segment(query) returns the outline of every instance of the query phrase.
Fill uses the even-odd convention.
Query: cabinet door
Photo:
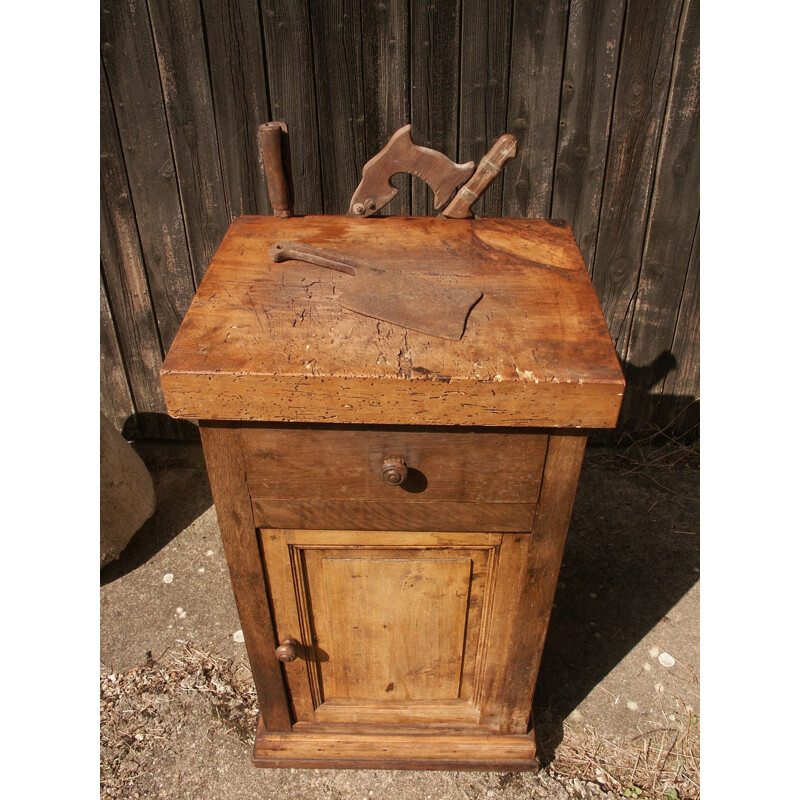
[[[506,632],[492,620],[499,573],[518,569],[509,558],[500,559],[504,534],[469,533],[349,532],[263,529],[261,533],[270,590],[279,641],[289,636],[301,642],[300,657],[284,665],[296,719],[300,723],[365,723],[478,725],[486,695],[487,662],[507,650]],[[510,546],[521,537],[510,536]]]

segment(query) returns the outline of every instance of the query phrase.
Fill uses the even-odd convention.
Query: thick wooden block
[[[525,219],[448,220],[433,218],[359,219],[323,216],[290,218],[242,217],[233,222],[202,282],[161,370],[169,414],[180,418],[251,420],[286,422],[571,427],[614,427],[625,383],[593,287],[569,227],[562,223]],[[441,285],[478,288],[484,295],[469,315],[462,340],[454,343],[345,310],[336,302],[351,276],[297,261],[271,262],[268,247],[279,240],[292,240],[343,252],[403,276],[418,276]]]

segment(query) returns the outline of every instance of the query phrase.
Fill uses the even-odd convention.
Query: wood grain
[[[195,287],[188,250],[155,50],[146,2],[139,0],[121,4],[105,0],[101,4],[101,51],[114,109],[114,114],[122,147],[131,200],[136,210],[136,224],[161,343],[165,350],[169,347],[195,291]],[[150,352],[149,358],[160,358],[158,352]]]
[[[257,137],[258,126],[269,119],[259,12],[257,0],[204,0],[202,6],[214,106],[214,115],[220,152],[223,181],[229,219],[248,213],[271,213],[260,165]]]
[[[260,5],[263,22],[264,49],[269,79],[270,108],[273,119],[285,121],[288,125],[295,214],[321,214],[324,210],[321,176],[320,143],[317,110],[318,96],[315,85],[313,65],[314,61],[308,5],[304,0],[262,0]],[[347,120],[336,120],[337,125],[346,126]]]
[[[286,527],[316,529],[328,526],[345,527],[355,530],[390,529],[402,524],[406,530],[421,531],[432,529],[455,531],[478,529],[489,531],[513,531],[530,532],[535,506],[531,503],[450,502],[443,501],[398,503],[385,501],[343,500],[274,500],[260,495],[253,498],[253,512],[257,525],[265,527]],[[257,494],[264,490],[257,484],[251,484],[251,490]]]
[[[435,532],[419,534],[402,531],[372,532],[355,541],[351,531],[286,531],[270,529],[261,532],[280,639],[289,636],[302,640],[303,657],[284,666],[298,722],[379,724],[478,724],[476,705],[482,679],[502,642],[494,638],[488,619],[494,596],[494,562],[504,537],[477,533],[453,534]]]
[[[641,263],[652,184],[671,72],[681,0],[655,0],[650,3],[629,4],[624,28],[603,192],[600,227],[592,276],[613,340],[622,354],[626,351]]]
[[[101,198],[100,207],[100,235],[101,279],[105,284],[110,313],[114,321],[115,336],[122,360],[133,406],[126,417],[137,412],[145,414],[134,427],[137,434],[146,438],[177,437],[175,424],[167,418],[163,395],[157,379],[163,356],[138,232],[124,160],[104,68],[101,63],[100,76]],[[115,415],[120,431],[125,420]]]
[[[389,769],[393,768],[465,770],[539,770],[534,741],[529,736],[501,736],[473,733],[467,729],[446,735],[437,732],[384,735],[377,739],[372,731],[336,731],[325,733],[312,732],[283,735],[267,733],[260,725],[253,750],[253,764],[264,767],[279,767]]]
[[[369,158],[379,151],[395,131],[410,121],[409,62],[409,0],[389,0],[381,3],[366,2],[361,5],[364,122],[363,131],[365,156]],[[400,191],[381,212],[383,216],[410,214],[410,175],[396,175],[391,183]]]
[[[663,351],[671,349],[688,271],[692,247],[695,237],[695,223],[700,212],[700,155],[699,150],[700,38],[699,1],[689,0],[685,3],[678,33],[678,43],[673,66],[673,73],[658,158],[630,338],[624,359],[638,366],[650,365]]]
[[[416,144],[438,150],[454,161],[458,150],[458,82],[461,6],[459,0],[429,1],[410,2],[411,74],[411,119],[413,139]],[[434,213],[433,196],[424,182],[413,178],[411,185],[411,213],[415,215],[429,215]]]
[[[506,132],[506,116],[509,84],[511,23],[513,2],[509,0],[474,0],[463,4],[462,11],[459,93],[458,162],[474,161],[477,165],[499,136]],[[488,217],[503,217],[503,172],[486,189],[472,209],[478,215]]]
[[[232,584],[257,693],[262,717],[270,731],[287,731],[291,729],[290,711],[285,692],[280,665],[274,654],[277,645],[268,598],[267,587],[247,489],[238,432],[233,425],[202,423],[200,429],[204,454]]]
[[[100,363],[101,371],[100,404],[101,411],[120,431],[129,416],[135,412],[126,378],[123,360],[120,350],[103,280],[101,274],[100,289]]]
[[[597,238],[611,114],[616,83],[620,41],[626,5],[625,0],[590,0],[570,3],[569,21],[561,96],[559,128],[551,216],[568,220],[572,226],[579,248],[588,266],[593,263]]]
[[[624,382],[594,292],[568,227],[535,220],[352,219],[340,217],[309,217],[284,220],[244,217],[234,222],[199,290],[183,328],[161,371],[170,414],[180,417],[277,421],[443,424],[606,427],[614,425]],[[336,283],[347,276],[300,262],[274,263],[266,258],[270,243],[283,238],[324,246],[333,242],[356,257],[373,257],[388,269],[402,269],[448,285],[472,286],[485,294],[471,313],[462,340],[457,344],[393,326],[344,310],[335,300]]]
[[[547,433],[499,432],[483,430],[400,430],[391,428],[339,430],[331,426],[306,428],[273,426],[244,429],[240,433],[248,483],[252,496],[292,500],[377,500],[396,503],[445,500],[452,501],[511,503],[536,503],[547,444]],[[404,486],[387,486],[381,479],[381,466],[385,456],[399,454],[412,472]]]
[[[191,0],[148,0],[155,44],[185,229],[195,282],[199,283],[228,226],[229,219],[226,207],[207,60],[202,16],[199,5]]]
[[[576,490],[587,434],[575,431],[553,433],[550,438],[540,501],[536,513],[533,532],[527,552],[522,559],[522,579],[513,616],[514,643],[503,669],[493,673],[508,686],[516,687],[515,691],[506,693],[496,720],[502,733],[522,733],[533,728],[530,718],[532,697],[537,678]]]
[[[364,137],[364,105],[362,71],[360,0],[339,0],[334,3],[309,3],[317,98],[317,113],[320,130],[327,133],[320,136],[320,161],[325,214],[344,214],[349,206],[349,199],[359,182],[361,170],[367,159]]]
[[[508,216],[550,217],[555,154],[558,132],[558,110],[567,28],[569,0],[549,0],[532,4],[514,3],[506,132],[516,136],[518,144],[518,157],[506,165],[503,188],[503,210]]]

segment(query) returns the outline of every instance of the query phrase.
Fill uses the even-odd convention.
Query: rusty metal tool
[[[293,259],[324,267],[354,276],[343,293],[337,296],[342,306],[358,313],[438,337],[456,341],[462,337],[469,312],[482,296],[482,292],[476,289],[466,289],[440,286],[430,281],[373,266],[344,253],[324,249],[298,242],[284,241],[273,243],[268,252],[273,261],[280,262]]]
[[[406,125],[397,130],[383,149],[365,164],[362,170],[362,179],[351,199],[347,216],[367,217],[375,213],[392,200],[399,190],[390,183],[390,178],[396,173],[407,172],[424,180],[434,190],[434,206],[437,210],[450,200],[457,188],[467,181],[474,172],[475,165],[472,161],[458,165],[441,152],[414,144],[411,138],[411,125]]]
[[[500,173],[506,161],[516,156],[516,138],[510,134],[502,134],[482,159],[471,177],[458,191],[453,199],[440,215],[447,218],[468,218],[473,216],[471,207],[490,184]]]

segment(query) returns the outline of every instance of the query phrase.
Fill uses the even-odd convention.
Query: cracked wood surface
[[[246,215],[233,222],[200,286],[160,373],[169,411],[174,417],[301,422],[414,423],[580,427],[614,427],[625,383],[597,299],[570,228],[561,222],[525,219],[444,220],[433,218],[352,219],[338,216],[311,216],[280,220]],[[336,249],[398,273],[422,276],[443,286],[478,288],[484,295],[469,316],[462,340],[454,343],[350,312],[336,301],[351,277],[298,261],[272,263],[267,254],[270,244],[283,238]]]

